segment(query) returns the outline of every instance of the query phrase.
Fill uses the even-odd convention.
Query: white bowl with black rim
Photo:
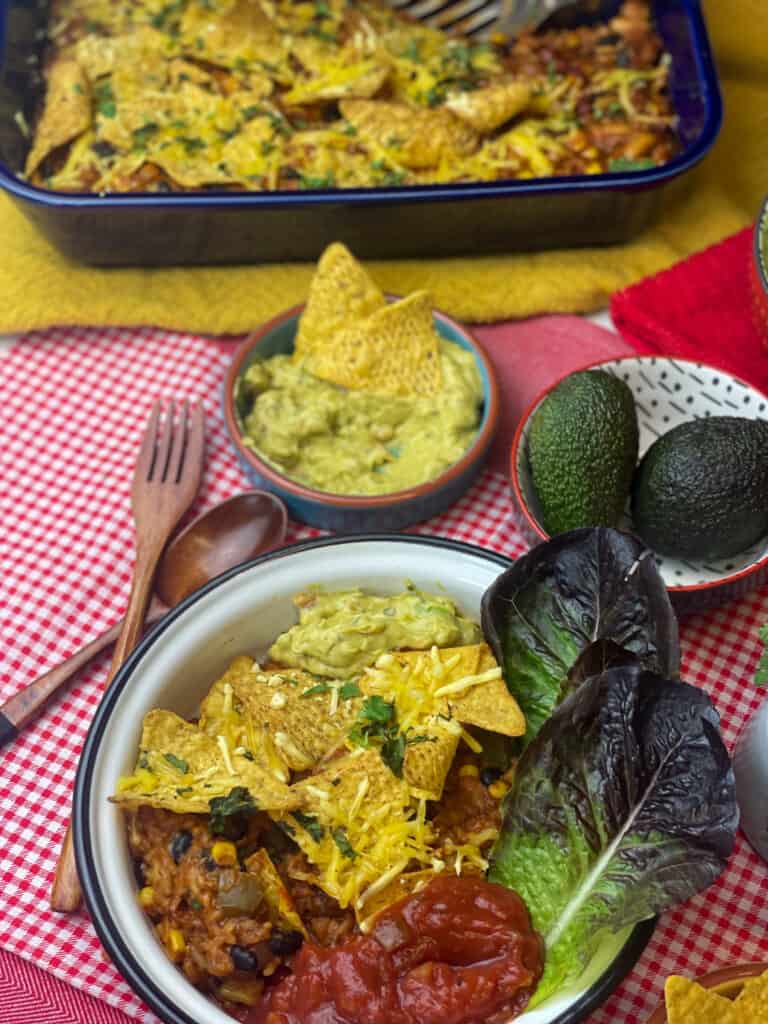
[[[211,684],[237,654],[263,655],[274,638],[297,620],[291,597],[311,583],[331,588],[362,586],[374,593],[400,592],[407,580],[424,589],[448,594],[463,613],[479,621],[482,593],[510,564],[509,560],[476,547],[440,539],[414,536],[371,535],[357,538],[324,538],[273,552],[218,577],[171,611],[144,639],[115,678],[96,713],[83,750],[75,788],[73,827],[78,869],[87,907],[107,954],[139,996],[168,1024],[231,1024],[232,1018],[196,989],[167,958],[137,900],[135,878],[121,811],[108,800],[121,775],[133,770],[144,714],[159,706],[191,718]],[[646,921],[605,939],[578,981],[519,1018],[529,1024],[578,1024],[600,1005],[633,967],[653,933],[655,921]]]
[[[682,423],[696,419],[725,415],[768,420],[768,396],[731,374],[704,363],[662,356],[637,356],[598,361],[573,372],[603,370],[623,380],[632,391],[638,415],[640,459],[657,438]],[[768,580],[768,535],[736,556],[714,560],[693,560],[654,554],[655,559],[676,611],[680,615],[707,610],[742,596]],[[532,416],[540,404],[561,383],[562,377],[536,397],[521,418],[512,443],[510,465],[513,503],[517,521],[527,541],[533,545],[550,537],[541,524],[541,511],[532,480],[526,451]],[[618,528],[633,531],[631,514],[628,508]]]

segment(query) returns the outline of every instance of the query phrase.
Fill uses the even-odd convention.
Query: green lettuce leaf
[[[708,697],[700,689],[652,674],[637,664],[611,668],[589,679],[559,707],[524,754],[505,804],[502,831],[491,857],[488,878],[516,890],[525,901],[546,946],[545,972],[531,1004],[537,1005],[581,973],[607,933],[614,933],[682,902],[712,883],[724,868],[733,847],[738,818],[730,760],[719,733],[717,715]]]
[[[577,674],[568,675],[579,658],[596,642],[608,642],[637,656],[645,667],[668,677],[679,673],[680,656],[677,623],[664,585],[650,551],[634,536],[606,527],[572,530],[537,546],[496,579],[482,597],[482,628],[504,672],[506,682],[527,717],[525,744],[531,742],[554,709],[581,681]]]

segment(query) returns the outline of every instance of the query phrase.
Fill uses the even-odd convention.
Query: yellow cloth
[[[768,186],[768,26],[764,0],[705,0],[705,12],[724,91],[725,117],[720,137],[712,152],[695,171],[679,180],[668,196],[657,223],[631,244],[607,248],[502,256],[372,263],[370,268],[378,283],[386,290],[403,294],[422,287],[431,290],[436,306],[463,320],[479,322],[551,312],[587,312],[603,307],[612,292],[726,236],[753,221]],[[96,269],[67,262],[32,227],[4,194],[0,198],[0,333],[64,324],[155,325],[204,333],[238,333],[248,331],[283,309],[304,300],[313,267],[294,264],[183,269]]]

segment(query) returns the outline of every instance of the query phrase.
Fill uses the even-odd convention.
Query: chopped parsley
[[[358,854],[349,841],[346,829],[343,825],[331,829],[331,835],[336,845],[345,857],[353,861],[357,858]]]
[[[164,753],[163,756],[164,760],[175,769],[185,775],[189,770],[189,765],[187,761],[178,757],[172,753]]]
[[[293,811],[292,816],[297,822],[317,843],[324,837],[325,830],[318,820],[316,816],[297,811]]]
[[[235,816],[254,812],[257,808],[255,800],[247,788],[239,786],[231,789],[228,795],[223,797],[216,797],[209,800],[209,809],[210,813],[209,828],[211,834],[227,836],[233,824],[232,820]]]
[[[361,695],[360,689],[357,683],[353,681],[347,682],[342,685],[339,690],[339,695],[341,700],[348,700]]]

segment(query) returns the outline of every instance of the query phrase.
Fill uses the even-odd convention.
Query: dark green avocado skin
[[[532,416],[528,439],[527,452],[533,483],[541,508],[542,525],[550,535],[585,526],[617,526],[625,508],[638,455],[638,423],[632,392],[622,380],[602,370],[576,372],[565,378],[541,403]]]
[[[663,435],[649,448],[638,467],[633,484],[632,513],[636,531],[649,546],[660,553],[685,558],[712,560],[736,555],[768,533],[768,422],[737,417],[724,416],[699,419],[681,424]]]

